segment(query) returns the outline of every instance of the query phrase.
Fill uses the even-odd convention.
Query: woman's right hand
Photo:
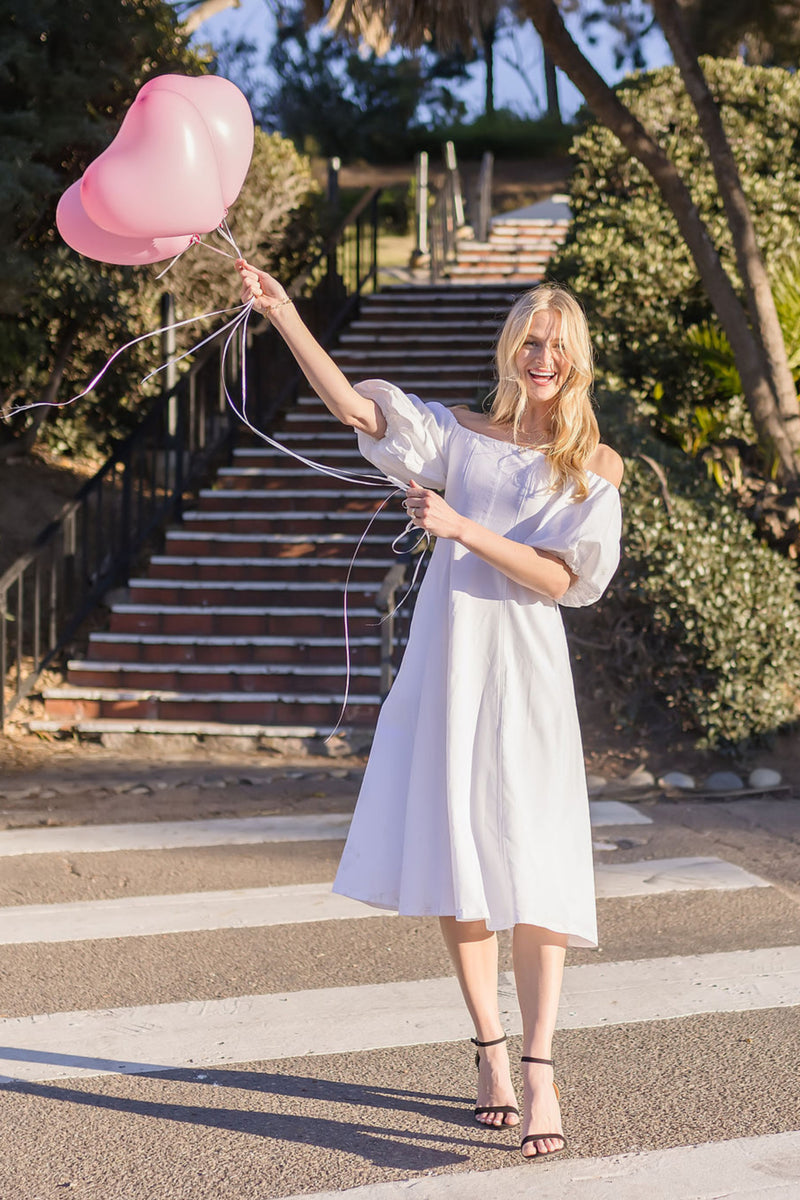
[[[257,311],[265,315],[278,304],[283,304],[289,300],[285,290],[279,282],[267,273],[252,266],[243,259],[238,259],[236,263],[236,267],[242,279],[242,299],[245,304],[252,300]]]

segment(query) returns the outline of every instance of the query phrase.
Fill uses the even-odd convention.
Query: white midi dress
[[[439,538],[421,586],[401,667],[381,711],[357,804],[333,891],[407,915],[449,915],[461,920],[484,920],[492,931],[525,922],[566,934],[569,946],[593,947],[597,941],[591,836],[583,754],[566,639],[558,603],[515,582],[453,540]],[[359,433],[360,452],[391,479],[443,490],[446,501],[459,513],[504,536],[559,555],[577,578],[559,604],[582,607],[599,599],[618,565],[621,516],[618,490],[607,480],[589,472],[589,497],[575,503],[570,488],[553,491],[547,457],[467,429],[440,403],[425,404],[385,381],[367,381],[356,389],[379,404],[388,424],[382,440]]]

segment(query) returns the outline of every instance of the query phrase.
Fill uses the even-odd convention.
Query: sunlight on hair
[[[589,493],[585,465],[599,444],[600,434],[592,403],[593,353],[586,317],[577,299],[563,286],[548,283],[540,285],[521,296],[512,307],[499,337],[496,354],[497,387],[489,412],[491,423],[511,429],[514,442],[518,441],[520,423],[528,402],[525,384],[516,365],[516,357],[525,342],[533,320],[539,312],[558,313],[560,350],[569,364],[569,372],[554,404],[552,439],[542,448],[555,474],[554,487],[574,484],[576,500],[584,500]]]

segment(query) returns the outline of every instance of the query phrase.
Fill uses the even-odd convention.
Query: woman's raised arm
[[[285,341],[311,386],[334,416],[343,423],[377,438],[382,438],[386,430],[386,423],[382,413],[374,401],[362,396],[351,386],[342,372],[316,340],[301,319],[293,303],[277,280],[240,259],[235,264],[243,280],[242,297],[245,302],[253,299],[256,310],[268,317]]]

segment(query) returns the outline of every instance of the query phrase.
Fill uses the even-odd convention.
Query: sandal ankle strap
[[[475,1046],[483,1048],[493,1046],[507,1041],[507,1035],[504,1033],[501,1037],[488,1041],[481,1041],[474,1037],[470,1038],[470,1040]]]
[[[535,1063],[540,1064],[553,1066],[555,1060],[528,1056],[521,1056],[521,1062]]]

